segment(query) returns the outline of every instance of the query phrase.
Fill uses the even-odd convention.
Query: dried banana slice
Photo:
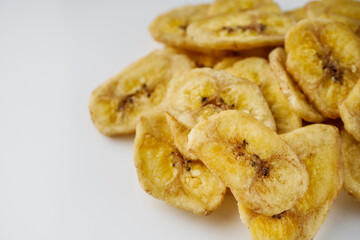
[[[213,68],[216,70],[223,70],[228,68],[232,66],[233,66],[234,63],[242,59],[243,59],[243,57],[237,56],[233,56],[231,57],[226,57],[224,58],[216,64]]]
[[[291,76],[287,73],[285,63],[286,65],[286,58],[287,58],[285,50],[282,48],[276,48],[271,52],[269,56],[269,60],[270,66],[278,82],[282,92],[288,101],[289,105],[294,112],[300,117],[306,121],[311,122],[320,122],[324,121],[324,117],[308,102],[305,96],[298,88],[293,81]]]
[[[271,216],[267,216],[255,213],[242,204],[238,204],[241,220],[248,226],[252,240],[308,240],[313,239],[320,228],[325,219],[334,199],[336,198],[342,186],[343,178],[343,173],[340,146],[340,138],[337,128],[332,126],[321,124],[315,124],[293,131],[293,132],[281,135],[281,138],[287,142],[305,164],[309,175],[310,184],[306,193],[291,209],[276,215]]]
[[[347,131],[352,134],[354,138],[358,141],[360,141],[360,81],[359,79],[357,83],[350,93],[343,102],[339,105],[339,109],[341,118],[344,123],[344,126]]]
[[[286,65],[287,70],[291,73],[294,79],[310,101],[324,117],[333,118],[339,117],[338,104],[343,101],[360,77],[360,40],[351,31],[343,25],[327,19],[319,18],[302,20],[288,32],[285,42],[285,48],[288,55]]]
[[[297,200],[303,196],[307,189],[308,185],[308,176],[305,166],[299,159],[289,146],[272,130],[257,120],[242,111],[228,110],[212,116],[202,121],[193,128],[188,136],[190,151],[196,156],[216,175],[228,186],[237,200],[253,211],[270,216],[280,213],[294,206]]]
[[[198,45],[189,37],[187,33],[187,29],[189,24],[196,21],[208,17],[207,13],[210,5],[206,4],[188,6],[177,8],[165,13],[158,16],[151,24],[149,28],[150,34],[155,40],[170,46],[178,48],[201,52],[205,53],[209,55],[221,55],[225,53],[223,51],[219,51],[208,49]]]
[[[195,214],[201,214],[205,215],[209,214],[217,208],[221,203],[226,192],[226,186],[216,177],[199,161],[193,162],[184,158],[174,146],[171,133],[166,121],[165,115],[161,112],[141,116],[136,129],[134,152],[135,165],[137,169],[138,178],[141,186],[146,192],[156,198],[161,199],[173,206],[193,212]]]
[[[349,194],[359,201],[360,201],[360,142],[356,141],[349,133],[342,129],[341,134],[341,138],[342,152],[344,163],[344,183],[343,187]]]
[[[219,71],[208,68],[195,69],[184,73],[176,74],[169,85],[166,101],[167,101],[166,112],[186,127],[190,129],[202,120],[218,112],[229,109],[241,110],[248,113],[271,128],[275,130],[275,123],[269,108],[259,88],[253,83],[245,79],[235,77],[223,71]]]
[[[241,12],[225,14],[199,20],[190,24],[187,29],[188,36],[191,37],[196,44],[208,48],[222,50],[238,50],[269,46],[278,46],[283,44],[285,34],[295,22],[292,18],[280,13],[267,13],[254,10]]]
[[[281,9],[280,8],[276,3],[271,0],[215,0],[215,1],[209,8],[209,12],[208,10],[209,15],[214,15],[227,13],[231,13],[248,10],[254,9],[259,10],[264,12],[268,12],[281,13]]]
[[[303,7],[299,8],[298,8],[285,12],[284,14],[291,17],[296,21],[299,21],[303,19],[307,18],[307,13],[305,8]]]
[[[357,20],[352,18],[337,14],[333,14],[327,13],[328,14],[323,14],[318,17],[325,18],[327,18],[343,24],[351,30],[355,35],[360,36],[360,20]]]
[[[315,1],[307,4],[306,7],[307,15],[312,18],[315,18],[323,14],[331,13],[332,14],[342,15],[353,19],[360,20],[360,2],[358,1]]]
[[[253,83],[247,80],[237,78],[223,71],[218,71],[206,68],[195,69],[186,73],[177,74],[172,80],[169,87],[166,101],[167,118],[171,131],[174,136],[174,141],[181,154],[192,160],[198,160],[188,149],[188,135],[192,127],[202,120],[214,114],[227,109],[234,109],[241,110],[250,114],[274,130],[276,129],[275,122],[270,110],[259,88]]]
[[[289,132],[302,126],[302,122],[300,117],[295,114],[292,110],[287,100],[283,95],[280,88],[278,83],[271,71],[269,64],[265,59],[256,57],[252,57],[241,60],[237,62],[230,68],[224,70],[228,72],[237,77],[244,78],[254,82],[259,86],[262,91],[265,98],[268,103],[275,120],[278,133],[282,133]]]
[[[141,114],[153,111],[161,107],[166,94],[168,82],[176,72],[192,69],[195,65],[192,61],[185,56],[169,49],[159,50],[154,51],[145,57],[130,65],[118,74],[101,85],[93,91],[89,101],[89,107],[92,120],[98,130],[104,135],[113,136],[130,133],[134,132],[137,120]]]
[[[209,55],[211,54],[202,53],[188,50],[182,49],[175,49],[180,53],[184,54],[187,56],[192,60],[193,60],[198,68],[207,67],[211,68],[213,67],[224,58],[225,58],[232,54],[231,53],[223,52],[219,52],[215,55],[216,54]]]

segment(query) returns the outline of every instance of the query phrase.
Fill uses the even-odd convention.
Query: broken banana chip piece
[[[162,103],[166,95],[167,87],[169,81],[176,72],[192,69],[195,65],[189,58],[170,49],[163,50],[155,50],[147,56],[130,65],[118,74],[101,85],[93,91],[89,101],[89,108],[92,119],[97,129],[103,134],[109,136],[113,136],[131,133],[135,131],[136,122],[140,115],[149,112],[151,112],[162,107]]]
[[[215,1],[209,8],[209,15],[215,15],[227,13],[231,13],[249,10],[255,9],[261,11],[265,12],[269,12],[280,13],[281,11],[280,7],[274,2],[271,0],[215,0]]]
[[[193,212],[195,214],[207,215],[216,209],[221,203],[226,192],[226,186],[206,168],[201,161],[193,162],[184,158],[173,144],[171,132],[167,124],[165,116],[162,112],[143,115],[140,119],[136,128],[136,133],[134,149],[134,157],[139,181],[141,186],[146,192],[154,197],[165,201],[170,205]]]
[[[344,163],[344,183],[343,187],[349,194],[359,201],[360,201],[360,142],[356,141],[349,133],[342,129],[341,134],[341,139],[342,151]]]
[[[235,76],[240,78],[244,78],[256,83],[260,88],[270,108],[275,120],[278,133],[284,133],[289,132],[302,126],[302,122],[300,117],[293,112],[287,100],[284,96],[276,79],[274,75],[271,71],[269,64],[265,59],[256,57],[251,57],[249,58],[243,59],[234,63],[232,67],[224,69],[225,71],[230,73]]]
[[[344,126],[347,131],[352,134],[354,138],[358,141],[360,141],[360,81],[359,79],[357,83],[345,100],[339,105],[339,109],[341,118],[344,123]]]
[[[336,119],[335,118],[339,117],[338,104],[344,100],[360,77],[360,43],[359,38],[354,35],[351,30],[342,24],[322,18],[302,20],[290,29],[285,40],[285,49],[288,54],[287,58],[286,67],[309,100],[324,117]]]
[[[324,121],[324,117],[308,102],[305,96],[298,88],[293,81],[291,76],[288,73],[286,69],[286,58],[287,58],[285,50],[282,48],[276,48],[270,53],[269,58],[270,67],[275,75],[280,87],[282,92],[287,100],[291,108],[297,115],[303,119],[308,122],[320,122]]]
[[[186,127],[190,129],[202,120],[212,115],[221,111],[230,109],[241,110],[249,114],[271,128],[275,130],[275,122],[266,101],[257,85],[245,79],[235,77],[223,71],[219,71],[208,68],[202,68],[193,70],[183,73],[179,73],[174,76],[169,85],[166,101],[167,105],[166,110],[169,114]]]
[[[305,164],[309,177],[310,184],[306,193],[292,208],[279,214],[268,216],[256,213],[245,206],[244,204],[238,203],[239,210],[241,219],[246,225],[250,231],[252,240],[309,240],[313,239],[324,221],[331,206],[341,189],[343,180],[343,173],[340,146],[340,138],[337,128],[332,126],[321,124],[314,124],[280,136],[296,153]],[[290,179],[292,175],[287,175]]]
[[[213,17],[199,20],[190,24],[187,29],[188,36],[191,37],[196,44],[205,48],[224,50],[238,50],[269,46],[278,46],[283,44],[284,40],[284,36],[286,33],[294,23],[293,19],[281,13],[269,13],[253,10],[241,12],[217,15]]]
[[[188,136],[190,151],[196,156],[216,175],[228,186],[236,199],[245,206],[255,212],[270,216],[280,213],[291,208],[303,196],[307,189],[309,182],[309,178],[305,166],[299,159],[293,150],[272,130],[257,120],[242,111],[228,110],[212,116],[202,121],[193,128]]]

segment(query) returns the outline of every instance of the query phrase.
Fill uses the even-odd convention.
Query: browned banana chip
[[[226,69],[224,70],[228,72],[237,77],[244,78],[254,82],[259,86],[262,91],[265,98],[268,103],[275,120],[278,133],[282,133],[289,132],[302,126],[302,122],[300,117],[295,114],[292,110],[287,100],[283,95],[280,88],[278,83],[271,71],[269,64],[265,59],[256,57],[251,57],[235,62],[232,67]]]
[[[344,126],[347,131],[358,141],[360,141],[360,79],[355,86],[345,100],[339,105],[339,109],[341,118],[344,123]]]
[[[131,133],[135,131],[136,122],[140,115],[161,108],[166,94],[168,82],[176,72],[192,69],[195,65],[189,58],[170,49],[158,50],[154,51],[147,56],[130,65],[118,74],[107,81],[94,90],[89,101],[89,107],[92,119],[97,129],[104,135],[113,136]]]
[[[341,15],[357,20],[360,20],[360,2],[358,1],[351,1],[345,0],[347,1],[316,1],[308,3],[306,6],[307,15],[312,18],[315,18],[323,14],[329,14],[327,13]]]
[[[244,112],[235,110],[227,110],[203,120],[192,129],[189,135],[189,147],[191,152],[196,156],[216,175],[230,188],[235,198],[248,208],[256,212],[270,216],[280,213],[294,206],[298,199],[302,198],[308,187],[308,174],[303,163],[299,159],[293,150],[272,130],[259,121]]]
[[[297,202],[293,208],[279,214],[271,216],[267,216],[255,213],[242,204],[238,203],[241,220],[246,224],[250,231],[251,239],[256,240],[308,240],[313,239],[320,228],[325,219],[334,199],[336,198],[342,186],[343,178],[343,173],[340,146],[340,139],[338,131],[335,127],[322,124],[315,124],[293,131],[293,132],[281,135],[281,138],[287,142],[305,164],[309,177],[310,183],[307,191],[303,197]]]
[[[282,45],[284,41],[284,35],[295,22],[292,18],[280,13],[267,13],[254,10],[236,13],[232,13],[219,15],[209,18],[199,20],[190,24],[187,29],[188,36],[191,37],[196,44],[205,48],[221,50],[239,50],[259,47],[276,46]]]
[[[215,15],[220,14],[237,12],[242,11],[254,9],[259,10],[265,12],[271,12],[280,13],[281,11],[280,7],[274,2],[271,0],[215,0],[215,2],[210,6],[209,11],[209,15]]]
[[[344,183],[343,187],[349,194],[359,201],[360,201],[360,142],[356,141],[349,133],[342,129],[341,133],[342,147],[342,151],[344,163]]]
[[[339,117],[338,104],[343,101],[360,78],[360,40],[349,29],[342,24],[323,18],[301,20],[288,33],[285,42],[285,48],[288,55],[286,65],[287,69],[291,74],[298,85],[305,94],[309,100],[324,117],[333,118]]]
[[[209,214],[217,208],[221,203],[226,192],[226,186],[216,177],[199,161],[193,162],[184,158],[174,146],[171,133],[166,121],[165,116],[162,112],[148,114],[141,117],[136,128],[136,133],[134,149],[134,158],[140,184],[145,191],[154,197],[165,201],[169,204],[173,206],[193,212],[195,214],[201,214],[205,215]]]
[[[187,136],[193,126],[202,120],[214,114],[224,110],[231,109],[241,110],[251,115],[273,129],[276,129],[274,119],[263,95],[258,87],[253,83],[247,80],[235,77],[223,71],[217,71],[206,67],[201,69],[195,69],[185,73],[180,73],[175,76],[170,83],[166,100],[167,105],[166,110],[169,116],[167,117],[173,136],[174,134],[175,143],[181,153],[185,156],[193,160],[198,159],[188,152]]]
[[[275,75],[280,87],[282,92],[288,101],[291,108],[296,114],[306,121],[311,122],[320,122],[324,121],[324,117],[308,102],[305,96],[298,88],[293,81],[291,76],[288,73],[286,69],[286,58],[287,58],[285,50],[282,48],[277,48],[271,52],[269,56],[269,60],[270,66],[272,70]]]

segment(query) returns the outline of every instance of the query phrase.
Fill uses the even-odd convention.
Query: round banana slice
[[[274,131],[244,112],[235,110],[228,110],[212,116],[202,121],[193,128],[188,137],[190,151],[196,156],[216,175],[228,186],[236,199],[247,207],[255,212],[271,216],[282,212],[294,206],[298,199],[302,197],[306,191],[308,186],[308,175],[304,165],[292,150]]]
[[[343,172],[340,145],[340,137],[337,128],[332,126],[321,124],[314,124],[280,136],[296,153],[304,163],[309,174],[309,186],[307,192],[292,208],[277,215],[269,216],[258,214],[246,207],[244,204],[238,203],[241,220],[245,223],[250,231],[251,239],[256,240],[308,240],[313,239],[323,223],[334,200],[339,193],[343,182]]]
[[[276,129],[273,117],[269,108],[260,90],[257,85],[245,79],[235,77],[223,71],[219,71],[208,68],[193,69],[193,70],[183,73],[179,73],[174,76],[169,85],[167,96],[167,104],[166,109],[167,113],[173,117],[187,128],[190,129],[202,120],[214,114],[224,110],[232,109],[245,111],[272,129]]]
[[[278,133],[282,133],[289,132],[302,126],[302,122],[300,117],[294,113],[290,107],[289,103],[284,96],[276,79],[274,75],[271,71],[269,64],[265,59],[256,57],[251,57],[239,61],[233,64],[233,66],[224,70],[228,72],[237,77],[244,78],[254,82],[259,86],[262,91],[265,98],[268,103],[275,120]]]
[[[113,136],[131,133],[135,131],[136,122],[140,115],[161,108],[166,94],[168,82],[176,72],[192,69],[195,65],[189,58],[170,49],[163,50],[155,50],[147,56],[130,65],[118,74],[107,81],[94,90],[89,101],[89,108],[92,120],[98,130],[103,134],[109,136]]]
[[[358,20],[345,16],[337,14],[333,14],[327,13],[328,14],[323,14],[318,17],[330,19],[343,24],[350,29],[353,33],[359,37],[360,37],[360,20]]]
[[[285,50],[282,48],[276,48],[271,52],[269,56],[269,60],[270,66],[278,82],[282,92],[287,100],[293,112],[306,121],[311,122],[320,122],[324,121],[324,117],[308,102],[305,96],[298,88],[293,81],[291,76],[287,73],[286,68],[286,58],[287,58]]]
[[[314,1],[309,3],[305,6],[308,17],[315,18],[323,14],[331,13],[332,14],[342,15],[353,19],[360,20],[360,2],[358,1],[351,1],[345,0],[347,1]]]
[[[226,192],[226,186],[216,177],[199,161],[193,162],[184,158],[174,146],[171,133],[166,121],[165,115],[161,112],[158,112],[147,115],[143,115],[140,119],[136,128],[136,134],[134,146],[134,159],[139,181],[141,186],[146,192],[154,197],[165,201],[172,206],[190,211],[196,214],[208,215],[220,205]]]
[[[155,40],[165,44],[173,47],[195,51],[205,53],[209,55],[220,55],[224,54],[224,51],[219,51],[206,48],[198,45],[189,37],[187,33],[187,29],[189,24],[198,20],[208,17],[207,13],[210,5],[206,4],[188,6],[177,8],[165,13],[158,16],[150,25],[149,30],[151,35]]]
[[[307,13],[304,7],[300,7],[302,8],[298,8],[288,11],[284,12],[284,14],[293,18],[296,22],[307,18]]]
[[[288,32],[285,42],[285,49],[288,54],[286,63],[286,67],[309,100],[324,117],[336,119],[335,118],[339,117],[338,104],[344,100],[360,77],[360,40],[348,28],[341,24],[328,19],[320,18],[303,20],[298,23]]]
[[[343,122],[344,122],[344,126],[347,131],[352,134],[352,135],[356,140],[360,142],[360,81],[359,79],[357,83],[355,86],[347,97],[339,106],[340,115]]]
[[[220,14],[237,12],[242,11],[254,9],[265,12],[268,12],[281,13],[281,9],[280,8],[276,3],[271,0],[215,0],[215,1],[209,8],[209,12],[208,10],[209,15],[216,15]]]
[[[238,50],[270,46],[278,46],[283,44],[285,34],[295,22],[292,18],[280,13],[269,13],[253,10],[235,13],[223,14],[212,17],[199,20],[190,24],[187,29],[188,36],[192,38],[195,43],[206,48],[222,50]]]
[[[344,183],[343,187],[349,194],[359,201],[360,201],[360,170],[359,172],[360,166],[360,142],[356,141],[349,133],[342,129],[341,134],[341,138],[342,152],[344,163]]]

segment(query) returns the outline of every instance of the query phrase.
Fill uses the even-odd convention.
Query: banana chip
[[[302,8],[298,8],[285,12],[284,14],[291,17],[296,21],[299,21],[303,19],[307,18],[307,13],[304,7],[300,7]]]
[[[334,199],[335,199],[340,191],[343,180],[343,173],[340,146],[340,138],[337,128],[332,126],[320,124],[314,124],[280,136],[286,141],[304,163],[309,174],[310,185],[307,191],[303,197],[290,209],[277,215],[269,216],[258,214],[248,208],[244,204],[238,203],[241,220],[246,224],[250,231],[251,236],[253,240],[308,240],[313,239],[320,228],[325,219]]]
[[[359,79],[357,83],[345,100],[339,105],[339,109],[341,118],[344,123],[344,126],[347,131],[352,134],[354,138],[358,141],[360,141],[360,81]]]
[[[305,8],[308,16],[314,18],[315,16],[315,18],[323,14],[335,14],[345,16],[356,20],[360,20],[360,2],[356,1],[342,0],[344,1],[316,1],[308,3]]]
[[[341,134],[341,139],[342,151],[344,163],[344,183],[343,187],[349,194],[359,201],[360,201],[360,142],[356,141],[349,133],[342,129]]]
[[[324,117],[308,102],[305,96],[298,88],[293,81],[290,75],[287,73],[285,65],[287,56],[283,48],[277,48],[271,52],[269,56],[269,60],[270,66],[277,79],[282,92],[288,101],[289,105],[294,112],[300,117],[306,121],[311,122],[320,122],[324,121]]]
[[[166,121],[165,115],[160,112],[147,115],[141,117],[136,128],[136,133],[134,149],[134,156],[139,182],[143,189],[149,194],[156,198],[161,199],[173,206],[193,212],[195,214],[200,214],[207,215],[216,209],[221,203],[226,192],[226,186],[216,177],[199,161],[193,162],[184,158],[173,144],[171,133]]]
[[[347,27],[354,33],[359,37],[360,35],[360,20],[358,20],[345,16],[337,14],[333,14],[327,13],[328,14],[323,14],[318,17],[325,18],[327,18],[343,24]]]
[[[141,114],[153,111],[162,107],[162,103],[166,95],[167,87],[168,82],[176,72],[186,70],[192,69],[195,64],[185,56],[177,53],[169,49],[157,50],[127,67],[117,75],[107,81],[94,90],[89,101],[89,106],[91,117],[97,129],[104,135],[113,136],[130,133],[134,132],[137,120]]]
[[[286,65],[287,70],[291,73],[294,79],[310,101],[323,116],[329,118],[335,118],[339,117],[338,104],[344,100],[360,77],[360,40],[348,28],[341,24],[327,19],[319,18],[302,20],[289,31],[285,40],[285,48],[288,55]]]
[[[224,110],[232,109],[245,111],[274,130],[275,124],[270,110],[259,88],[253,83],[245,79],[235,77],[223,71],[219,71],[208,68],[202,68],[200,69],[194,69],[190,71],[176,74],[170,83],[167,95],[167,102],[166,111],[173,117],[187,128],[190,129],[202,120],[214,114]]]
[[[243,11],[248,10],[255,9],[259,11],[268,12],[281,13],[281,9],[280,8],[276,3],[271,0],[215,0],[215,2],[210,6],[209,11],[209,15],[213,15]]]
[[[292,18],[280,13],[270,13],[253,10],[241,12],[218,15],[212,17],[199,20],[190,24],[187,29],[188,36],[191,37],[196,44],[205,48],[224,50],[238,50],[270,46],[278,46],[283,44],[284,40],[284,36],[286,33],[295,22]]]
[[[196,156],[216,175],[229,187],[236,199],[247,207],[255,212],[271,216],[282,212],[294,206],[297,200],[303,196],[307,189],[308,185],[308,175],[304,165],[288,145],[272,130],[257,120],[242,111],[228,110],[212,116],[202,121],[193,128],[188,136],[190,151]]]
[[[292,110],[287,100],[283,95],[280,88],[278,83],[273,74],[267,61],[264,59],[256,57],[250,57],[252,58],[247,58],[234,63],[232,67],[224,69],[228,72],[237,77],[244,78],[254,82],[259,86],[262,91],[265,98],[268,103],[275,120],[278,133],[282,133],[289,132],[302,126],[302,122],[300,117],[295,114]]]

